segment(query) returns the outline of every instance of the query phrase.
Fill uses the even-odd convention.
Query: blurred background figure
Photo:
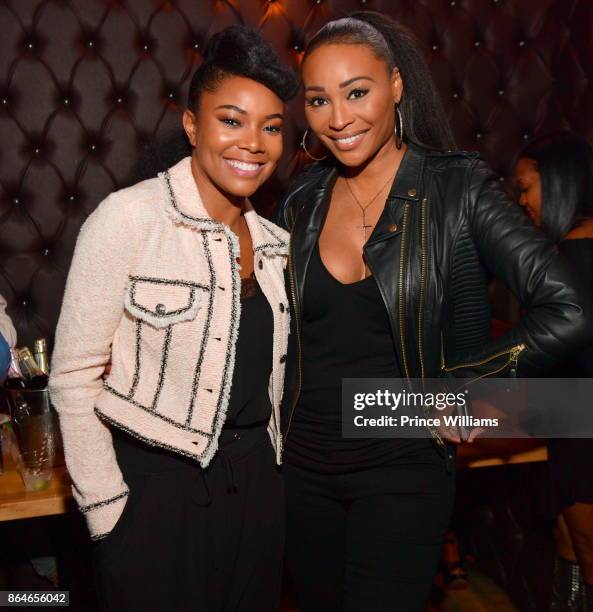
[[[6,376],[10,363],[10,348],[14,347],[16,342],[16,331],[9,316],[5,313],[6,305],[6,301],[2,295],[0,295],[0,384],[2,384]]]
[[[519,202],[531,219],[552,239],[571,262],[578,274],[589,279],[589,284],[593,291],[593,147],[584,139],[570,132],[559,132],[536,140],[523,150],[516,166],[516,178],[520,193]],[[551,439],[548,443],[551,488],[549,509],[555,520],[556,555],[552,599],[550,609],[554,611],[593,610],[593,439]],[[552,377],[593,377],[593,347],[589,347],[574,358],[548,373]]]

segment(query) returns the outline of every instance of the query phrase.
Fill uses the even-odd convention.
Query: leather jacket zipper
[[[427,255],[426,250],[426,207],[427,199],[423,198],[421,205],[421,225],[420,229],[421,235],[421,267],[420,290],[418,325],[418,341],[419,357],[421,378],[425,377],[424,361],[423,354],[423,323],[424,299]]]
[[[300,395],[302,383],[301,354],[301,322],[296,293],[296,285],[294,267],[294,261],[293,242],[291,238],[290,244],[289,263],[288,268],[292,301],[295,315],[296,329],[297,353],[297,376],[298,382],[291,409],[287,428],[282,440],[282,451],[284,449],[290,428],[294,412]]]
[[[485,364],[497,358],[508,354],[509,356],[508,360],[501,366],[495,370],[483,374],[472,379],[470,382],[489,376],[496,374],[500,372],[510,365],[513,376],[515,376],[517,371],[519,357],[522,351],[526,349],[526,345],[522,343],[499,352],[485,359],[476,362],[466,363],[447,368],[442,359],[442,369],[448,373],[459,369],[466,368],[477,367]]]
[[[402,225],[400,259],[399,298],[399,318],[400,338],[403,364],[404,368],[404,374],[407,380],[410,378],[405,345],[404,324],[404,268],[405,270],[404,262],[405,248],[406,228],[409,208],[410,204],[406,202],[404,209]]]

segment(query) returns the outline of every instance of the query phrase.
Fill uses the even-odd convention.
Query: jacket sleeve
[[[482,160],[476,160],[470,175],[467,207],[473,238],[481,260],[492,273],[506,284],[527,310],[527,314],[515,327],[485,348],[481,355],[464,356],[464,360],[475,361],[514,345],[524,344],[525,348],[520,356],[518,371],[521,375],[534,374],[570,357],[581,347],[593,342],[593,315],[591,290],[584,285],[554,244],[526,217],[519,207],[507,197],[494,174]]]
[[[11,319],[6,313],[6,308],[7,304],[5,298],[0,294],[0,334],[6,341],[9,346],[12,347],[16,346],[17,336],[16,331]]]
[[[80,231],[68,277],[56,334],[49,385],[52,402],[59,415],[67,467],[73,482],[73,495],[85,517],[93,539],[101,538],[111,531],[124,508],[128,491],[117,463],[110,431],[94,412],[95,400],[102,391],[102,376],[106,364],[110,361],[111,343],[121,318],[124,314],[124,295],[133,243],[131,234],[135,225],[132,220],[126,219],[117,197],[112,195],[105,200],[87,220]]]

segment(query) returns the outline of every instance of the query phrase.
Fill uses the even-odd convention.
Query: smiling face
[[[345,166],[355,167],[366,163],[382,149],[394,147],[395,105],[401,99],[403,84],[399,71],[395,68],[391,74],[385,61],[378,58],[368,46],[356,44],[326,44],[312,51],[305,59],[302,72],[305,89],[305,112],[310,127],[330,152]]]
[[[206,190],[212,188],[232,198],[250,197],[272,174],[282,154],[282,131],[284,103],[271,89],[251,79],[229,75],[212,91],[203,91],[200,96],[199,105],[196,113],[186,109],[183,118],[184,128],[193,147],[192,165],[200,180],[200,187]]]
[[[542,206],[541,193],[541,178],[538,170],[536,161],[529,158],[520,158],[515,169],[515,176],[517,184],[520,190],[519,204],[524,207],[528,215],[537,226],[541,226],[541,210]]]

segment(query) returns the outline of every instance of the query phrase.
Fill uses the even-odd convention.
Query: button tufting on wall
[[[435,75],[460,148],[480,150],[497,173],[492,178],[505,190],[513,181],[513,156],[546,128],[560,120],[567,128],[581,129],[589,140],[593,137],[593,125],[580,115],[593,94],[589,51],[593,25],[582,18],[591,2],[560,2],[552,20],[546,19],[547,3],[536,0],[468,0],[375,2],[368,0],[335,1],[227,0],[196,2],[185,0],[92,0],[88,2],[0,0],[0,7],[11,7],[0,20],[5,69],[0,75],[0,122],[4,126],[0,146],[4,174],[2,203],[7,210],[0,217],[0,241],[7,257],[25,257],[26,266],[5,266],[0,274],[0,293],[5,294],[15,314],[23,343],[32,343],[40,328],[53,335],[76,232],[86,217],[107,194],[138,178],[131,172],[136,160],[178,124],[189,79],[203,56],[207,35],[230,22],[241,21],[262,25],[264,35],[296,69],[311,35],[328,20],[340,17],[347,6],[367,10],[374,7],[390,17],[401,18],[424,39],[423,49]],[[277,182],[256,198],[256,207],[267,216],[274,213],[274,202],[292,173],[297,173],[306,160],[296,137],[303,123],[301,100],[295,100],[287,114],[286,164],[278,169]],[[28,286],[33,286],[38,270],[48,275],[47,287],[24,308],[20,305]],[[558,40],[569,49],[561,84],[552,78],[558,73]],[[463,74],[456,68],[472,55],[481,65]],[[223,297],[232,289],[212,284],[213,296]],[[501,97],[493,125],[484,119]],[[534,118],[532,100],[546,92]],[[566,91],[574,92],[574,102],[566,103]],[[530,79],[515,78],[515,67]],[[502,156],[494,145],[506,142]],[[572,3],[587,7],[573,12]],[[491,63],[493,75],[483,80]],[[477,123],[489,131],[480,134]],[[277,317],[280,300],[275,300]]]
[[[140,47],[143,51],[147,53],[151,51],[153,47],[153,41],[150,39],[146,37],[141,37],[143,38],[140,38],[138,43]]]
[[[480,132],[476,133],[475,138],[478,140],[482,139],[482,133],[478,133]]]
[[[23,299],[21,303],[22,305],[22,306],[26,307],[28,304],[27,300],[25,299]]]

